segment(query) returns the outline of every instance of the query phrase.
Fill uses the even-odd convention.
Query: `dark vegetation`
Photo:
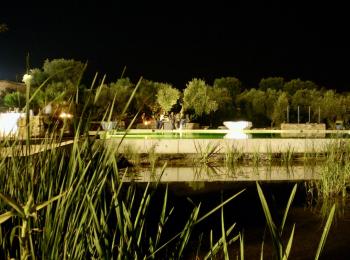
[[[133,183],[124,183],[124,177],[129,171],[121,163],[118,146],[107,149],[104,143],[88,136],[90,125],[93,120],[123,120],[129,117],[132,125],[139,112],[147,107],[153,112],[159,106],[167,107],[158,100],[158,90],[164,88],[164,84],[140,79],[134,88],[128,79],[123,78],[114,85],[105,85],[104,78],[98,83],[97,79],[88,87],[80,84],[85,65],[75,61],[55,60],[44,64],[43,70],[32,70],[29,77],[23,78],[26,85],[25,105],[21,103],[21,92],[11,94],[21,108],[26,108],[27,119],[29,120],[29,108],[41,112],[50,103],[54,111],[69,112],[74,115],[72,123],[74,137],[72,143],[64,149],[51,147],[62,141],[64,127],[53,131],[48,131],[41,145],[45,150],[33,155],[30,135],[27,135],[26,145],[20,144],[21,156],[16,153],[18,146],[15,142],[10,146],[4,144],[12,153],[6,154],[0,149],[0,258],[35,259],[175,259],[181,259],[190,253],[192,258],[215,259],[227,259],[238,256],[244,260],[244,233],[236,227],[236,223],[225,217],[225,207],[244,192],[243,190],[221,196],[214,205],[203,207],[204,201],[187,199],[190,206],[184,211],[180,208],[175,208],[167,187],[158,195],[157,190],[158,180],[148,183],[141,189]],[[272,256],[276,259],[287,259],[290,255],[295,228],[284,232],[285,222],[296,191],[296,185],[292,190],[282,216],[282,221],[277,221],[272,215],[261,186],[256,182],[256,188],[266,221],[272,244]],[[203,80],[194,80],[190,81],[184,92],[182,107],[196,114],[198,121],[203,114],[209,114],[219,108],[219,104],[213,99],[230,90],[222,87],[208,87]],[[315,253],[315,259],[319,258],[332,222],[335,208],[333,206]],[[204,93],[207,107],[192,105],[186,99],[187,94]],[[213,214],[219,215],[212,228],[204,225]],[[207,164],[211,158],[204,150],[199,163]],[[253,91],[266,92],[252,89],[238,93],[236,100]],[[174,212],[179,210],[183,214],[181,219],[172,219]],[[239,246],[233,255],[231,245]],[[120,89],[126,92],[121,96]],[[261,257],[265,256],[262,248]],[[193,239],[194,233],[199,236]],[[195,97],[191,100],[201,100]]]
[[[209,84],[202,79],[192,79],[184,86],[174,86],[168,83],[162,83],[144,79],[141,81],[127,112],[121,117],[122,112],[136,84],[124,75],[115,82],[107,82],[109,78],[97,76],[95,84],[102,86],[97,89],[87,84],[83,84],[80,76],[85,67],[82,62],[71,60],[57,59],[55,60],[46,60],[41,69],[32,69],[27,72],[32,77],[25,82],[30,85],[31,93],[37,92],[30,105],[36,113],[42,113],[44,108],[50,104],[57,113],[64,109],[77,115],[81,113],[82,102],[95,95],[97,90],[99,91],[97,100],[90,98],[89,105],[92,109],[91,116],[92,121],[101,121],[105,111],[113,106],[111,113],[111,121],[125,121],[127,125],[137,113],[144,112],[149,119],[161,112],[167,113],[171,112],[189,114],[191,121],[215,128],[221,125],[223,121],[242,120],[252,121],[254,127],[270,127],[279,128],[280,124],[287,121],[297,123],[299,111],[299,123],[326,123],[329,128],[335,128],[336,120],[342,120],[346,126],[349,120],[350,93],[339,93],[324,86],[319,86],[314,82],[307,80],[295,79],[287,80],[281,77],[269,77],[261,79],[257,86],[246,86],[237,77],[224,77],[215,79],[213,83]],[[9,89],[1,94],[1,102],[2,106],[23,108],[25,104],[25,91],[16,91]],[[76,98],[74,108],[67,105]]]

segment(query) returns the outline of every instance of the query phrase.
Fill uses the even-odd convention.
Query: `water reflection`
[[[149,168],[142,168],[127,177],[126,181],[146,182],[158,180],[160,177],[160,182],[172,183],[173,182],[229,182],[233,181],[237,182],[242,181],[281,181],[314,180],[319,178],[317,166],[310,167],[302,166],[291,166],[287,167],[283,166],[263,166],[255,167],[251,166],[227,167],[210,167],[205,165],[201,167],[167,167],[162,174],[162,168],[157,168],[153,170]]]
[[[254,181],[269,182],[268,189],[264,189],[264,193],[274,199],[272,205],[276,212],[284,212],[291,188],[287,182],[317,180],[321,171],[321,166],[312,164],[300,165],[291,165],[287,164],[282,166],[268,165],[258,167],[238,165],[229,168],[225,167],[167,167],[162,175],[162,171],[159,167],[153,171],[149,168],[138,169],[132,176],[128,176],[128,180],[143,183],[156,180],[160,177],[161,182],[168,183],[172,189],[171,196],[178,196],[174,201],[175,209],[180,208],[179,215],[183,215],[183,208],[185,204],[180,198],[186,197],[190,194],[192,198],[200,198],[206,204],[213,203],[217,197],[218,191],[224,190],[225,186],[230,186],[224,191],[230,194],[235,183],[246,188],[246,192],[225,207],[226,219],[234,219],[244,230],[245,238],[245,248],[250,249],[245,251],[246,259],[260,259],[262,239],[266,231],[266,224],[262,215],[260,201],[256,200],[257,195]],[[350,205],[349,200],[343,199],[328,200],[317,203],[313,203],[305,207],[305,200],[295,197],[291,207],[286,224],[286,229],[291,231],[292,225],[296,224],[295,235],[292,248],[291,259],[313,259],[320,238],[331,207],[336,202],[336,209],[335,218],[322,255],[324,259],[350,259],[350,254],[348,249],[350,234],[349,220],[350,216]],[[272,259],[272,246],[268,240],[264,246],[264,255],[266,259]],[[303,186],[299,184],[298,190],[304,192]],[[251,187],[247,182],[252,182]]]
[[[224,136],[224,139],[248,139],[252,138],[252,135],[250,134],[246,134],[242,132],[237,132],[233,131],[228,133]]]

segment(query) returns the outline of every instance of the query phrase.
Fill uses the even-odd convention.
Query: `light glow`
[[[230,130],[235,130],[233,131],[249,129],[252,127],[252,122],[248,121],[226,121],[222,123]]]
[[[58,116],[61,118],[72,118],[73,116],[71,114],[64,112],[63,112]]]
[[[102,121],[101,123],[102,129],[107,131],[108,130],[112,130],[116,128],[117,124],[117,122],[111,121]]]
[[[228,133],[224,136],[224,139],[249,139],[250,137],[251,136],[242,132],[230,132]]]
[[[18,134],[18,124],[17,124],[20,117],[25,117],[25,113],[9,112],[5,113],[0,113],[0,137],[14,136]]]
[[[22,80],[22,82],[24,82],[26,86],[30,85],[30,84],[32,80],[33,76],[29,74],[24,74]]]

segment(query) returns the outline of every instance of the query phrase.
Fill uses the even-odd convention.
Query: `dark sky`
[[[215,78],[226,76],[236,76],[248,86],[257,86],[260,78],[272,76],[281,76],[287,79],[298,78],[313,81],[322,86],[346,91],[350,85],[349,67],[350,53],[350,43],[347,39],[350,32],[350,17],[345,6],[330,3],[304,6],[293,1],[262,1],[258,3],[251,1],[210,1],[205,4],[201,2],[189,1],[182,3],[178,1],[165,1],[161,3],[152,1],[90,1],[46,1],[46,3],[35,1],[19,1],[13,0],[0,4],[0,23],[6,23],[9,28],[8,32],[0,34],[0,79],[20,79],[25,70],[26,54],[30,54],[31,67],[41,67],[45,58],[71,58],[89,63],[88,78],[96,71],[107,74],[107,81],[116,80],[126,65],[126,75],[136,82],[140,76],[156,81],[169,82],[182,89],[188,81],[195,77],[205,79],[210,85]]]

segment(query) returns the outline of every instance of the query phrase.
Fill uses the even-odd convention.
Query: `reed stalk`
[[[180,259],[187,248],[194,228],[201,222],[237,196],[238,193],[222,203],[206,214],[200,214],[201,205],[195,205],[185,225],[179,228],[179,234],[172,239],[166,240],[167,225],[175,209],[168,204],[168,190],[164,191],[163,202],[158,219],[150,221],[152,203],[155,199],[155,192],[159,178],[154,186],[149,182],[143,191],[134,184],[123,183],[128,169],[118,167],[120,143],[107,149],[106,140],[89,136],[89,122],[92,112],[88,104],[94,104],[98,98],[105,78],[96,90],[93,83],[91,89],[95,92],[95,96],[81,97],[76,96],[75,102],[88,98],[81,109],[82,113],[74,122],[74,135],[68,145],[63,145],[63,132],[58,129],[46,133],[40,144],[41,152],[36,152],[29,139],[30,146],[9,139],[0,141],[0,243],[0,259],[37,259],[131,259],[162,258],[169,255]],[[202,150],[205,163],[209,161],[219,148],[214,145]],[[110,119],[115,101],[103,117]],[[154,167],[157,160],[155,156],[152,160]],[[223,243],[217,245],[218,250],[222,249]],[[136,87],[131,98],[136,92]],[[23,151],[28,151],[26,155]]]

